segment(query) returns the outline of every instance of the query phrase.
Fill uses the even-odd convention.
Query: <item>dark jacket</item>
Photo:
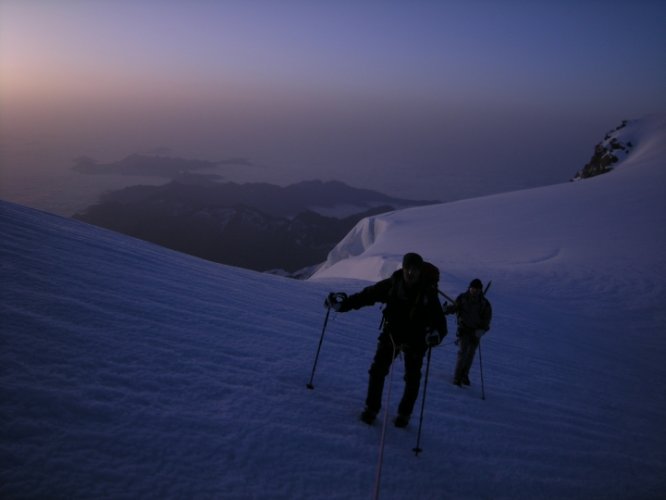
[[[446,312],[451,313],[455,312],[457,315],[458,331],[461,335],[479,329],[486,331],[490,330],[490,324],[492,317],[492,308],[490,303],[481,292],[475,297],[468,291],[459,295],[452,306],[447,307]]]
[[[436,287],[426,284],[421,280],[410,287],[406,286],[403,276],[402,270],[397,270],[388,278],[365,288],[361,292],[351,295],[348,299],[348,304],[352,310],[378,303],[386,304],[383,313],[384,318],[382,335],[391,335],[396,343],[411,345],[417,347],[425,347],[425,333],[429,330],[437,330],[442,338],[447,334],[446,320],[438,296]]]

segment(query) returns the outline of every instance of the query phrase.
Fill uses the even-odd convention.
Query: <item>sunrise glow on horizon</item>
[[[493,171],[513,165],[520,166],[519,176],[534,175],[530,164],[555,142],[571,144],[571,158],[552,159],[560,164],[578,162],[601,131],[623,119],[666,110],[666,66],[664,59],[666,8],[659,2],[640,1],[609,5],[600,2],[337,2],[141,1],[53,2],[7,0],[0,7],[0,127],[3,164],[15,165],[23,161],[15,152],[28,143],[60,151],[63,158],[86,154],[115,159],[139,150],[166,148],[194,157],[249,156],[290,178],[339,176],[368,186],[382,172],[396,187],[405,168],[426,177],[445,167],[477,172],[490,172],[488,151],[492,151]],[[551,164],[543,164],[546,183],[563,177]],[[519,140],[524,150],[518,159],[510,142]],[[429,187],[424,179],[422,193],[426,195]]]

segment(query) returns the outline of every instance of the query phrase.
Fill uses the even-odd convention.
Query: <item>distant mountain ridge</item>
[[[373,190],[355,188],[338,181],[323,181],[317,180],[305,181],[283,187],[267,183],[257,183],[213,182],[198,175],[188,174],[162,186],[133,186],[105,194],[101,198],[101,202],[138,203],[150,200],[163,199],[184,204],[192,208],[245,206],[254,208],[272,215],[291,217],[307,210],[322,212],[332,211],[336,208],[348,207],[348,215],[372,209],[381,206],[390,206],[395,209],[438,203],[438,200],[411,200],[392,197]]]
[[[407,207],[424,205],[437,202],[395,198],[370,190],[353,188],[341,182],[307,181],[284,187],[263,183],[238,184],[214,182],[192,174],[162,186],[134,186],[105,194],[99,203],[73,216],[77,219],[186,253],[217,262],[262,271],[284,271],[292,273],[323,262],[329,252],[359,220],[365,217]],[[337,212],[344,214],[336,217],[323,214]]]

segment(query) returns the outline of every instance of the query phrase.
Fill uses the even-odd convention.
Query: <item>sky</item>
[[[0,495],[4,498],[57,498],[402,499],[661,499],[666,489],[665,309],[666,173],[664,166],[666,119],[632,123],[616,135],[636,147],[611,173],[585,180],[406,210],[378,216],[373,240],[363,224],[340,247],[323,275],[304,282],[212,263],[69,219],[0,201],[0,319],[2,323],[0,358]],[[381,313],[378,306],[342,314],[331,312],[325,328],[324,299],[329,291],[353,292],[396,269],[404,252],[417,251],[442,269],[441,289],[451,296],[463,291],[473,277],[492,283],[487,296],[493,306],[493,320],[470,373],[471,387],[463,389],[451,383],[456,354],[453,317],[448,316],[449,334],[431,354],[425,405],[422,391],[407,429],[391,426],[402,388],[402,366],[398,361],[384,391],[383,411],[373,427],[359,421]],[[476,225],[471,231],[458,230],[462,213]],[[514,217],[518,210],[533,217]],[[319,361],[313,364],[321,338]]]
[[[237,157],[249,159],[254,166],[224,172],[229,180],[265,181],[283,184],[316,178],[335,179],[396,196],[444,200],[566,181],[590,159],[594,145],[623,120],[666,111],[666,29],[666,5],[657,1],[606,2],[366,1],[318,2],[162,1],[4,0],[0,5],[0,116],[2,179],[15,190],[0,192],[7,199],[38,173],[64,172],[76,157],[85,154],[101,161],[115,161],[135,152],[154,152],[210,160]]]

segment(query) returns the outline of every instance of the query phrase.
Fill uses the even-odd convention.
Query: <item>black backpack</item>
[[[440,278],[440,271],[438,267],[433,264],[429,262],[424,262],[421,269],[421,278],[426,288],[432,288],[437,291]]]

